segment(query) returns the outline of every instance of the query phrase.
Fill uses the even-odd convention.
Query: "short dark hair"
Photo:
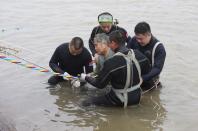
[[[84,47],[84,45],[83,40],[79,37],[76,37],[72,38],[72,39],[70,43],[70,46],[72,46],[77,50],[78,50]]]
[[[150,25],[146,22],[142,21],[144,22],[140,22],[136,25],[134,30],[135,34],[140,34],[151,33]]]
[[[122,32],[118,30],[114,31],[109,34],[109,39],[111,43],[113,41],[119,45],[124,45],[125,43],[126,38],[124,36]]]

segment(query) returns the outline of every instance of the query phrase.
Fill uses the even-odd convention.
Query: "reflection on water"
[[[16,131],[15,125],[14,125],[13,121],[11,121],[8,117],[8,116],[3,115],[0,111],[0,131]]]
[[[100,106],[82,107],[81,104],[82,100],[87,98],[90,93],[96,93],[96,91],[87,91],[83,89],[74,89],[70,88],[70,84],[65,82],[60,84],[53,89],[49,89],[51,95],[58,96],[55,103],[60,112],[56,114],[57,117],[52,121],[57,122],[61,122],[68,126],[87,127],[92,127],[94,131],[108,131],[110,130],[115,131],[126,130],[124,131],[136,130],[147,131],[158,130],[162,130],[163,122],[166,116],[166,111],[163,106],[160,99],[160,90],[162,89],[157,89],[149,92],[143,95],[141,102],[141,104],[137,106],[133,106],[126,109],[111,107],[98,107]],[[67,116],[64,115],[66,112]]]

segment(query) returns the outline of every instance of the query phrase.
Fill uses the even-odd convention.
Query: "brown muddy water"
[[[110,0],[106,1],[98,0],[20,0],[0,0],[0,40],[5,41],[4,46],[19,49],[18,56],[42,66],[48,68],[48,62],[55,48],[60,44],[68,41],[75,36],[79,36],[83,38],[86,45],[88,48],[88,39],[92,29],[97,23],[97,15],[104,11],[110,11],[120,22],[119,26],[123,27],[128,31],[129,35],[133,36],[133,29],[136,23],[140,21],[146,21],[150,23],[154,35],[163,42],[167,51],[167,57],[164,69],[161,75],[162,88],[150,92],[143,96],[140,105],[128,108],[124,111],[122,108],[84,107],[80,106],[80,102],[88,96],[96,92],[77,89],[73,89],[66,83],[62,83],[55,89],[47,89],[48,85],[45,84],[50,75],[22,67],[0,59],[0,129],[8,130],[27,131],[127,131],[197,131],[198,115],[198,55],[197,51],[198,49],[198,39],[197,35],[198,29],[198,1],[196,0],[130,0]]]

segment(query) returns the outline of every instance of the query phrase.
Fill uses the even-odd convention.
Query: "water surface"
[[[151,24],[152,33],[163,42],[167,51],[167,59],[161,76],[162,88],[151,92],[143,96],[139,106],[130,107],[124,111],[122,108],[113,108],[95,107],[85,108],[80,106],[80,102],[93,92],[87,92],[83,90],[74,90],[69,87],[68,83],[61,84],[57,89],[46,89],[47,85],[45,83],[50,75],[35,71],[0,60],[0,113],[7,117],[9,122],[14,124],[18,131],[66,131],[70,130],[85,131],[129,131],[133,130],[138,131],[196,131],[198,119],[198,87],[198,73],[197,69],[198,65],[198,59],[197,55],[198,45],[197,43],[198,39],[197,35],[198,29],[198,1],[194,0],[153,0],[152,2],[148,0],[116,0],[102,1],[97,0],[93,1],[89,0],[17,0],[0,0],[0,40],[8,42],[10,47],[20,48],[19,56],[44,67],[48,68],[48,62],[55,48],[60,44],[68,41],[75,36],[79,36],[83,38],[86,46],[88,47],[88,39],[93,27],[97,25],[97,15],[104,11],[108,11],[112,13],[115,18],[119,19],[120,25],[125,28],[132,37],[134,35],[133,30],[135,25],[140,21],[146,21]]]

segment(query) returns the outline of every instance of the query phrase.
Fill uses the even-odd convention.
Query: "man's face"
[[[106,33],[107,33],[111,30],[112,24],[113,23],[100,23],[100,26],[102,30]]]
[[[75,49],[75,47],[71,45],[70,44],[69,49],[70,53],[75,56],[80,54],[82,52],[83,48],[77,49]]]
[[[113,41],[111,41],[108,45],[109,48],[114,51],[117,49],[115,48],[118,48],[117,44]]]
[[[104,54],[106,50],[107,47],[108,49],[107,45],[104,44],[99,42],[95,42],[97,43],[94,43],[96,52],[98,53],[96,54],[103,55],[104,55]]]
[[[135,37],[138,42],[141,46],[143,46],[147,45],[150,41],[151,37],[151,34],[150,33],[146,33],[144,34],[136,34]]]

